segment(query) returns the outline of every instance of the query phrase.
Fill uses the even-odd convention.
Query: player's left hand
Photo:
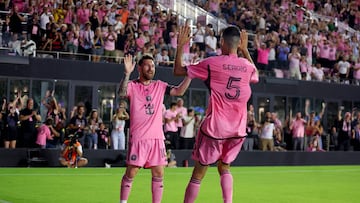
[[[129,74],[133,71],[135,66],[135,61],[134,63],[132,55],[126,55],[124,59],[125,69],[125,74]]]
[[[181,26],[179,29],[177,41],[177,45],[181,47],[182,47],[187,43],[190,41],[191,37],[190,35],[191,31],[189,26]]]

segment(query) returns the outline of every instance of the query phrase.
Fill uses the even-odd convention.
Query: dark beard
[[[148,80],[152,80],[154,78],[152,76],[144,75],[144,79]]]
[[[152,80],[154,77],[154,75],[150,75],[143,72],[142,75],[145,80]]]

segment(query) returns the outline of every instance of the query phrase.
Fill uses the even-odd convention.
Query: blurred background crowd
[[[102,0],[98,1],[90,0],[34,0],[30,1],[16,0],[1,0],[0,5],[2,31],[1,44],[3,48],[9,48],[10,54],[21,55],[35,55],[41,57],[56,57],[61,53],[72,59],[84,59],[96,62],[113,62],[120,63],[124,54],[131,54],[138,58],[145,54],[153,55],[159,66],[171,66],[176,48],[177,30],[181,24],[187,24],[193,28],[193,39],[189,45],[184,48],[184,62],[189,63],[196,63],[204,57],[221,54],[219,47],[219,38],[221,31],[218,26],[200,19],[192,19],[181,16],[175,11],[160,5],[161,0]],[[339,0],[332,1],[326,0],[321,1],[305,0],[262,0],[258,1],[250,0],[243,1],[217,0],[204,1],[196,0],[194,5],[201,7],[220,20],[224,20],[228,25],[235,25],[250,32],[251,36],[250,47],[254,58],[263,75],[298,79],[359,84],[360,77],[359,48],[359,37],[358,30],[360,22],[359,1]]]
[[[89,60],[99,63],[122,63],[122,59],[125,54],[131,54],[137,59],[146,54],[153,56],[160,67],[172,66],[176,49],[177,30],[180,25],[186,24],[192,27],[192,41],[183,49],[185,65],[195,63],[206,57],[222,54],[219,48],[219,37],[222,31],[217,24],[209,23],[201,18],[191,19],[181,15],[175,10],[164,7],[162,3],[172,1],[142,0],[15,0],[0,0],[1,52],[10,55],[57,58],[61,55],[70,60]],[[193,0],[194,5],[210,13],[215,18],[248,31],[250,35],[249,48],[262,77],[270,77],[343,83],[345,85],[359,85],[360,79],[359,35],[360,21],[359,0],[324,0],[320,1],[308,0],[208,0]],[[57,147],[68,133],[82,132],[81,141],[86,148],[103,148],[122,149],[126,148],[126,140],[122,133],[126,134],[128,115],[125,102],[121,102],[111,124],[104,125],[96,110],[88,108],[81,103],[70,112],[66,112],[66,108],[57,103],[52,91],[48,91],[41,102],[44,110],[32,106],[34,101],[19,94],[14,100],[4,98],[2,103],[1,128],[5,147]],[[356,109],[351,112],[344,112],[339,108],[338,122],[332,126],[321,126],[321,113],[316,115],[308,110],[297,112],[282,121],[276,119],[276,112],[269,112],[260,120],[249,114],[249,138],[244,147],[247,150],[257,149],[268,150],[311,150],[319,151],[330,150],[329,146],[340,150],[359,149],[359,129],[358,120],[360,116]],[[171,107],[164,111],[164,129],[169,149],[192,148],[195,133],[203,112],[190,108],[183,110],[181,100],[165,105]],[[183,127],[190,124],[193,130],[186,130],[190,135],[181,134]],[[174,114],[177,122],[176,126],[168,122]],[[321,109],[326,110],[326,103]]]

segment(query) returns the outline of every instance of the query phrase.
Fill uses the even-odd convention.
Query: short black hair
[[[240,40],[240,31],[238,27],[232,26],[228,26],[230,27],[225,28],[222,33],[222,38],[224,39],[224,43],[230,48],[235,48],[237,47]]]
[[[53,119],[51,118],[47,118],[45,122],[46,123],[44,124],[49,126],[53,124]]]
[[[171,101],[170,108],[172,108],[173,106],[177,106],[177,103],[173,101],[172,103]]]
[[[144,60],[150,60],[154,61],[154,58],[152,56],[148,55],[143,55],[141,59],[139,61],[139,65],[141,66],[143,64]]]

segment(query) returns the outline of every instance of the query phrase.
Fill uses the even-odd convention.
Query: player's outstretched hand
[[[240,37],[240,42],[238,48],[241,50],[239,51],[245,52],[243,51],[248,51],[248,34],[246,30],[241,30]]]
[[[133,72],[131,71],[133,71],[135,66],[135,61],[134,63],[132,55],[126,55],[124,59],[125,69],[125,74],[129,74]]]
[[[191,37],[190,35],[191,31],[189,26],[181,26],[179,29],[177,41],[177,45],[182,47],[187,43],[190,41]]]

